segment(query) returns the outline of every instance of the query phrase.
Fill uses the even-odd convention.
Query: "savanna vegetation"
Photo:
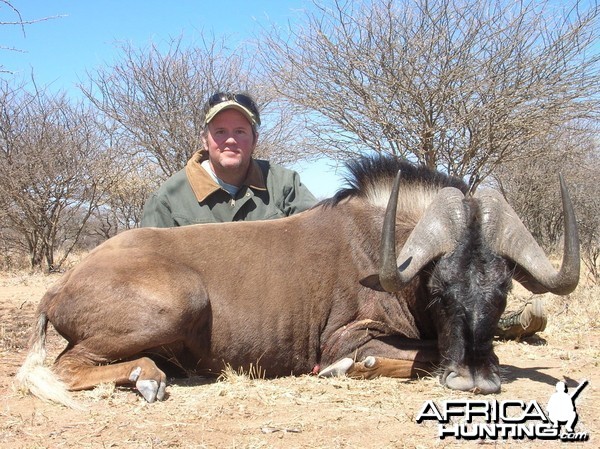
[[[0,261],[1,269],[64,270],[70,253],[86,251],[118,232],[138,226],[145,199],[164,179],[182,167],[189,156],[199,148],[204,100],[215,90],[245,90],[256,94],[264,114],[258,155],[283,163],[323,156],[342,161],[364,152],[390,153],[464,178],[473,191],[490,186],[500,189],[549,253],[556,251],[562,234],[557,175],[560,170],[569,184],[579,220],[583,260],[591,279],[598,282],[600,257],[600,206],[598,130],[600,59],[597,31],[600,11],[596,2],[577,1],[562,5],[549,1],[376,0],[361,2],[315,1],[293,25],[269,24],[255,40],[231,49],[225,37],[200,32],[193,44],[176,37],[166,44],[137,48],[123,44],[113,65],[92,68],[74,92],[57,92],[35,83],[35,69],[28,80],[13,78],[9,67],[0,67]],[[34,27],[36,21],[53,18],[23,18],[10,1],[2,1],[0,26]]]

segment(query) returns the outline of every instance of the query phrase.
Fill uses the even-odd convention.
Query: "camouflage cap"
[[[217,114],[227,109],[234,109],[239,111],[246,117],[253,127],[260,125],[260,120],[259,116],[248,108],[238,102],[234,100],[228,100],[216,104],[210,108],[206,114],[205,119],[205,124],[207,124],[214,119]]]

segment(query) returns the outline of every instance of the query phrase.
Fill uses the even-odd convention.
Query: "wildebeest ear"
[[[360,280],[360,284],[368,288],[378,291],[382,292],[386,290],[381,286],[378,274],[374,274],[366,277]]]

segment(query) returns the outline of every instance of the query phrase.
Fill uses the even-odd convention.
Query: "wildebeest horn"
[[[563,177],[559,175],[564,217],[564,251],[561,266],[559,272],[554,268],[543,251],[512,208],[498,192],[492,191],[485,191],[476,195],[482,211],[482,227],[486,240],[494,252],[515,262],[517,266],[513,277],[532,293],[540,293],[551,292],[555,294],[564,295],[573,291],[576,287],[579,279],[580,267],[579,242],[577,226],[574,210]]]
[[[379,275],[379,281],[384,290],[391,292],[397,291],[408,282],[431,260],[453,250],[466,225],[466,218],[465,209],[463,204],[464,196],[460,190],[450,187],[444,188],[439,191],[409,236],[398,257],[396,257],[396,241],[395,236],[396,214],[400,181],[400,173],[397,174],[387,208],[383,226],[381,248],[381,267]]]

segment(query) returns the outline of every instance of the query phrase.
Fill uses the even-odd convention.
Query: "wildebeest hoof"
[[[166,383],[161,381],[159,387],[156,398],[157,400],[161,401],[164,399],[166,390]]]
[[[367,356],[362,362],[365,368],[371,368],[375,366],[376,362],[376,358],[372,356]]]
[[[129,376],[129,380],[132,382],[136,382],[138,379],[141,373],[142,369],[141,367],[136,367],[136,368],[132,370]]]
[[[140,380],[136,382],[136,388],[145,399],[147,402],[152,403],[157,400],[162,400],[165,394],[166,384],[165,382],[160,382],[160,385],[157,381],[145,379],[146,380]]]
[[[346,357],[346,358],[341,359],[329,366],[322,370],[318,375],[320,377],[335,377],[344,376],[354,364],[354,360],[351,358]]]
[[[470,372],[464,373],[448,370],[442,377],[441,380],[442,384],[451,389],[462,391],[469,391],[476,394],[492,394],[500,392],[501,388],[501,381],[499,376],[494,373],[484,377],[480,375],[478,376],[473,376]]]

